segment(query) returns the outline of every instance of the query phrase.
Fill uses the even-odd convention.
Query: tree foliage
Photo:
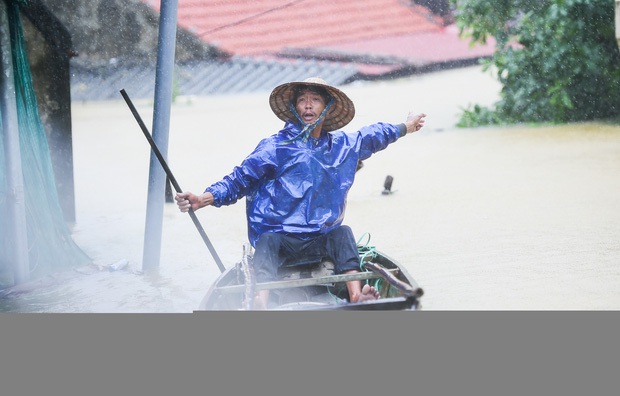
[[[507,123],[538,122],[550,122],[557,123],[619,117],[620,111],[620,53],[615,38],[614,13],[614,0],[450,0],[455,9],[455,18],[462,36],[470,37],[473,43],[484,43],[492,36],[496,41],[495,53],[491,59],[484,61],[486,70],[495,66],[498,78],[503,87],[494,109],[485,108],[477,105],[464,110],[459,126],[470,126]]]

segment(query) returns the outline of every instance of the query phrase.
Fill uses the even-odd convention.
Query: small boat
[[[257,283],[254,278],[252,267],[252,248],[246,243],[242,260],[234,266],[227,269],[217,278],[200,303],[198,310],[253,310],[254,296],[258,290],[270,289],[268,310],[421,310],[420,299],[424,292],[405,269],[394,260],[379,251],[358,246],[360,253],[360,273],[334,275],[334,262],[317,258],[283,264],[280,268],[277,281]],[[380,293],[380,299],[356,303],[349,303],[346,281],[359,280],[373,285]]]
[[[216,252],[199,222],[193,210],[187,211],[201,236],[222,272],[207,292],[196,310],[254,310],[254,297],[257,291],[270,289],[268,310],[420,310],[420,297],[424,294],[422,290],[404,268],[395,261],[371,246],[358,244],[358,251],[360,255],[360,272],[348,274],[334,274],[334,263],[320,258],[306,259],[284,264],[280,269],[277,281],[256,283],[252,267],[252,247],[246,243],[243,247],[243,256],[241,261],[234,266],[226,269]],[[183,192],[133,104],[123,88],[120,92],[132,112],[176,192]],[[371,283],[380,292],[380,298],[376,300],[353,303],[348,302],[347,281],[358,280]],[[384,194],[391,194],[392,177],[388,176],[384,184]],[[359,161],[357,171],[362,167],[363,163]]]

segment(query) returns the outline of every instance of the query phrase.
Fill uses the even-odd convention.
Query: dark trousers
[[[256,282],[262,282],[276,280],[278,268],[286,263],[311,259],[318,261],[322,259],[328,259],[334,262],[335,272],[339,274],[351,270],[359,270],[359,255],[356,242],[349,226],[339,226],[329,232],[310,239],[301,239],[291,234],[267,233],[262,234],[256,244],[253,260]]]

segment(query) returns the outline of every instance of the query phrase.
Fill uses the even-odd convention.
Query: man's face
[[[326,103],[321,95],[310,90],[303,90],[299,95],[296,101],[296,109],[305,124],[310,124],[316,121],[326,107]]]

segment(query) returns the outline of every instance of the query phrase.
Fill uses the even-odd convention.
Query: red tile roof
[[[443,20],[424,7],[407,5],[405,1],[398,0],[229,0],[178,0],[178,24],[211,44],[231,54],[253,56],[279,53],[282,49],[332,46],[340,44],[372,40],[393,36],[399,36],[442,31]],[[160,0],[142,0],[159,11]]]
[[[395,36],[365,39],[352,42],[325,46],[314,50],[324,52],[345,53],[349,56],[359,56],[370,54],[375,57],[395,58],[403,62],[415,65],[423,65],[431,63],[446,62],[487,56],[492,53],[494,46],[494,40],[490,40],[486,45],[469,46],[469,41],[458,36],[457,26],[451,25],[435,31],[422,32]]]
[[[467,60],[471,61],[493,54],[494,42],[491,38],[485,46],[470,47],[468,41],[461,39],[455,26],[445,26],[445,21],[426,8],[403,0],[178,0],[178,24],[219,49],[232,55],[269,58],[279,57],[328,59],[342,63],[353,63],[361,75],[376,76],[417,67]],[[161,0],[141,0],[159,11]]]

